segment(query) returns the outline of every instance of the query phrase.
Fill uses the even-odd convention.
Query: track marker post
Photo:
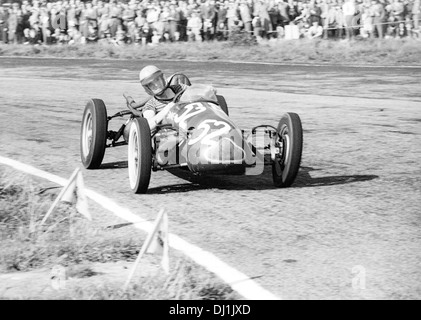
[[[145,240],[127,279],[124,286],[124,291],[126,291],[130,283],[139,264],[142,257],[145,253],[155,253],[162,252],[163,255],[161,264],[166,274],[169,274],[169,259],[168,228],[168,217],[166,212],[163,208],[159,212],[152,229]]]
[[[43,218],[40,224],[42,226],[54,210],[60,201],[68,202],[72,203],[76,192],[76,210],[83,215],[89,220],[93,220],[89,212],[87,202],[87,197],[85,193],[85,189],[84,184],[82,173],[80,172],[80,168],[76,168],[65,185],[64,186]]]

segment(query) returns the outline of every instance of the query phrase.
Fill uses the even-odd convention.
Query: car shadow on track
[[[113,162],[105,163],[101,164],[100,169],[117,169],[128,168],[128,161],[115,161],[117,162]]]
[[[296,179],[292,187],[294,188],[313,187],[326,186],[339,185],[357,182],[369,181],[375,179],[380,177],[376,175],[345,175],[331,176],[311,177],[310,173],[311,171],[322,170],[320,169],[315,169],[312,167],[301,167]]]
[[[150,188],[147,194],[159,194],[187,192],[204,190],[209,189],[234,190],[266,190],[277,189],[273,184],[271,172],[271,166],[264,169],[263,174],[255,176],[233,175],[205,175],[197,176],[186,170],[174,169],[168,171],[179,178],[190,182],[166,186]],[[309,173],[313,171],[323,170],[310,167],[301,167],[296,179],[291,188],[321,187],[368,181],[378,178],[378,175],[349,175],[325,176],[312,178]]]

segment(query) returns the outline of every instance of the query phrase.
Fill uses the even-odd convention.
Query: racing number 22
[[[202,122],[201,122],[197,129],[203,129],[203,130],[198,137],[189,140],[188,145],[192,145],[202,140],[203,145],[204,144],[211,145],[217,142],[211,140],[215,137],[216,137],[229,133],[230,129],[231,129],[230,125],[223,121],[209,119]],[[211,128],[211,123],[214,128],[216,127],[220,129],[214,131],[209,134],[208,133]]]
[[[206,109],[207,108],[202,105],[193,103],[193,104],[186,105],[184,108],[185,110],[181,116],[176,115],[174,118],[174,122],[178,124],[181,123],[185,122],[188,119],[196,115],[205,111]],[[195,111],[191,112],[194,108]]]

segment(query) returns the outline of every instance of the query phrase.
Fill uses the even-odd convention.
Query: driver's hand
[[[128,104],[130,104],[131,107],[133,102],[134,103],[135,103],[134,99],[129,95],[127,94],[129,93],[123,93],[123,95],[125,98]]]
[[[136,103],[132,97],[130,96],[126,96],[127,103],[130,104],[131,107],[134,107],[133,104]]]
[[[130,95],[129,97],[128,95],[127,100],[131,107],[132,106],[134,109],[135,105],[135,101]]]

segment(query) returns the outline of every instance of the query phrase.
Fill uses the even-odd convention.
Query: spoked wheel
[[[145,118],[135,118],[132,122],[130,127],[128,143],[128,166],[130,187],[134,193],[146,193],[150,182],[152,162],[152,156],[151,137],[149,124]]]
[[[80,145],[81,160],[85,168],[90,169],[95,169],[99,168],[102,162],[105,152],[107,136],[107,111],[104,102],[99,99],[91,99],[86,105],[83,116],[81,128]]]
[[[302,131],[302,126],[300,118],[297,113],[287,113],[282,116],[277,129],[278,134],[276,138],[275,145],[278,151],[275,155],[275,159],[272,164],[272,174],[275,187],[289,187],[294,181],[298,172],[300,165],[302,153],[303,136]]]

